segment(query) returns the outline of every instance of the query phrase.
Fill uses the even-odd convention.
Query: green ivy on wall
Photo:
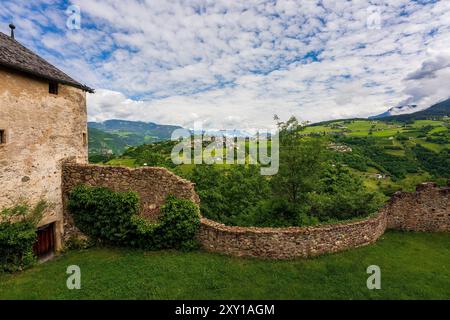
[[[191,201],[170,196],[166,200],[160,211],[158,221],[150,222],[139,216],[139,195],[134,192],[115,192],[105,187],[91,187],[84,185],[79,185],[73,189],[69,196],[68,208],[74,218],[75,224],[81,231],[95,241],[111,245],[136,247],[153,250],[170,248],[183,249],[193,249],[196,245],[194,238],[200,225],[200,215],[198,206]]]

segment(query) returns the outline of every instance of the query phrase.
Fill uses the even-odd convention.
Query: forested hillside
[[[111,158],[114,154],[116,156],[120,155],[129,147],[160,141],[169,140],[173,131],[182,127],[176,126],[155,124],[137,121],[115,120],[108,120],[104,122],[88,122],[89,136],[89,154],[91,161],[95,162],[104,161]]]

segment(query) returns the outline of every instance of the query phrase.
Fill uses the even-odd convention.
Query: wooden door
[[[54,223],[50,224],[42,227],[37,230],[37,240],[34,246],[34,252],[37,257],[40,258],[54,252]]]

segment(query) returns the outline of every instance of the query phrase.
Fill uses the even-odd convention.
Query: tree
[[[287,122],[278,122],[280,146],[280,164],[278,174],[273,177],[271,183],[274,194],[286,198],[291,204],[298,204],[304,200],[307,193],[313,190],[323,169],[323,162],[325,158],[325,149],[322,139],[306,137],[302,135],[306,123],[299,123],[295,117],[291,117]]]
[[[259,202],[269,197],[270,193],[269,185],[266,177],[260,174],[260,167],[255,165],[234,165],[223,168],[212,165],[197,165],[194,169],[190,178],[196,185],[196,190],[201,199],[201,208],[202,214],[209,218],[228,224],[236,224],[252,212]]]
[[[136,164],[141,165],[152,166],[171,167],[171,162],[166,159],[161,153],[155,152],[151,150],[145,150],[141,153],[140,153],[136,159]]]
[[[352,173],[344,166],[337,164],[333,166],[327,166],[319,182],[316,190],[308,195],[308,202],[310,206],[310,214],[324,221],[331,219],[336,219],[340,220],[363,216],[374,212],[378,210],[382,204],[384,200],[381,194],[367,191],[363,184],[363,182],[359,177]]]

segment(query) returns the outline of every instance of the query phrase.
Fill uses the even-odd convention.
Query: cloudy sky
[[[285,119],[292,114],[303,120],[315,121],[378,114],[395,105],[414,104],[425,107],[450,96],[450,0],[423,0],[355,1],[314,0],[97,0],[52,1],[48,0],[2,0],[0,8],[0,32],[9,33],[8,23],[14,20],[18,40],[78,80],[96,89],[96,93],[88,97],[89,119],[95,122],[113,118],[150,121],[192,127],[194,121],[202,120],[205,127],[217,129],[232,129],[263,128],[273,124],[273,114]],[[68,8],[75,4],[80,10],[80,29],[74,28],[79,21]]]

